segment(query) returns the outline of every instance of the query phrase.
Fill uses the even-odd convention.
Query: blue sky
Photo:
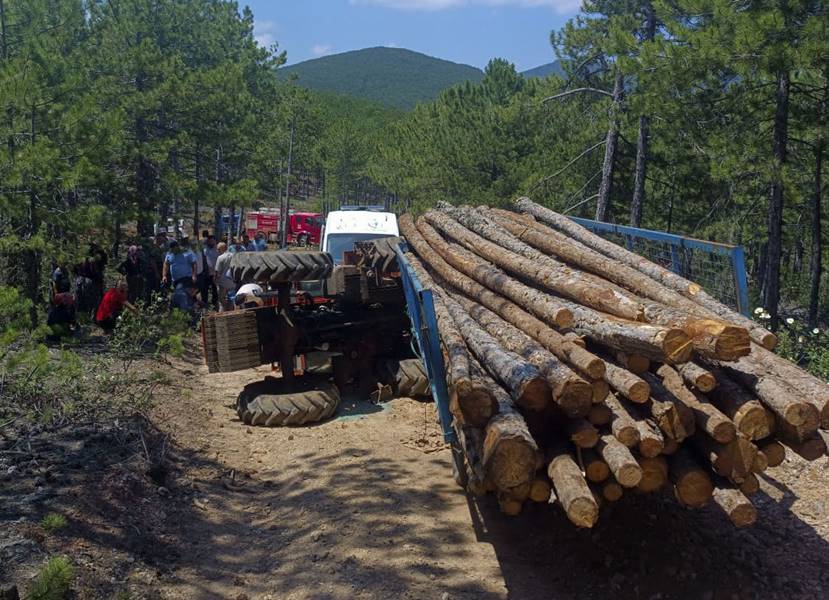
[[[452,61],[484,67],[491,57],[501,57],[510,60],[522,71],[555,60],[549,41],[550,31],[559,28],[578,11],[580,0],[240,0],[240,5],[249,4],[255,15],[257,40],[266,45],[277,42],[281,50],[287,50],[289,64],[329,54],[375,46],[402,47]]]

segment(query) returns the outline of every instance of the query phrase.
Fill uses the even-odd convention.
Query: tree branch
[[[530,188],[529,193],[530,194],[547,181],[559,175],[565,171],[571,166],[591,151],[605,144],[606,140],[602,139],[597,143],[585,150],[566,164],[563,168],[552,174],[543,178],[537,182]]]
[[[597,88],[587,87],[582,87],[569,90],[565,91],[546,98],[542,100],[542,104],[552,100],[558,99],[572,94],[585,92],[586,93],[594,93],[604,95],[612,98],[612,93]]]

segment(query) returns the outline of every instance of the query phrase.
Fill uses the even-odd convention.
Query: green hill
[[[483,77],[482,71],[472,66],[459,64],[403,49],[376,47],[327,56],[303,62],[279,69],[283,75],[295,75],[299,85],[312,89],[363,98],[394,108],[410,109],[418,103],[435,99],[442,90],[453,85],[467,81],[480,81]]]
[[[562,76],[564,72],[559,61],[553,61],[555,62],[545,64],[526,71],[522,72],[523,76],[528,79],[533,77],[544,78],[554,75]]]

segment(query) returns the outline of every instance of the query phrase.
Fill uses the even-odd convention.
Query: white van
[[[379,238],[399,235],[399,230],[395,213],[355,210],[333,211],[328,214],[324,227],[321,250],[330,254],[337,265],[342,262],[344,252],[353,250],[355,242],[364,241]]]

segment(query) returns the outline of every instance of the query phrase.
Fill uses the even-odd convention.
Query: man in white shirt
[[[236,286],[235,281],[230,277],[229,270],[233,254],[232,252],[228,251],[227,245],[223,242],[218,244],[216,249],[218,254],[215,264],[214,271],[214,281],[218,289],[219,297],[219,310],[224,311],[232,308],[228,301],[228,294],[230,290],[234,290]]]
[[[219,254],[216,243],[215,237],[205,230],[203,233],[204,240],[199,259],[201,273],[199,275],[201,299],[205,306],[213,306],[215,311],[218,307],[218,293],[215,281],[215,266]],[[212,302],[208,300],[208,296],[212,296]]]

